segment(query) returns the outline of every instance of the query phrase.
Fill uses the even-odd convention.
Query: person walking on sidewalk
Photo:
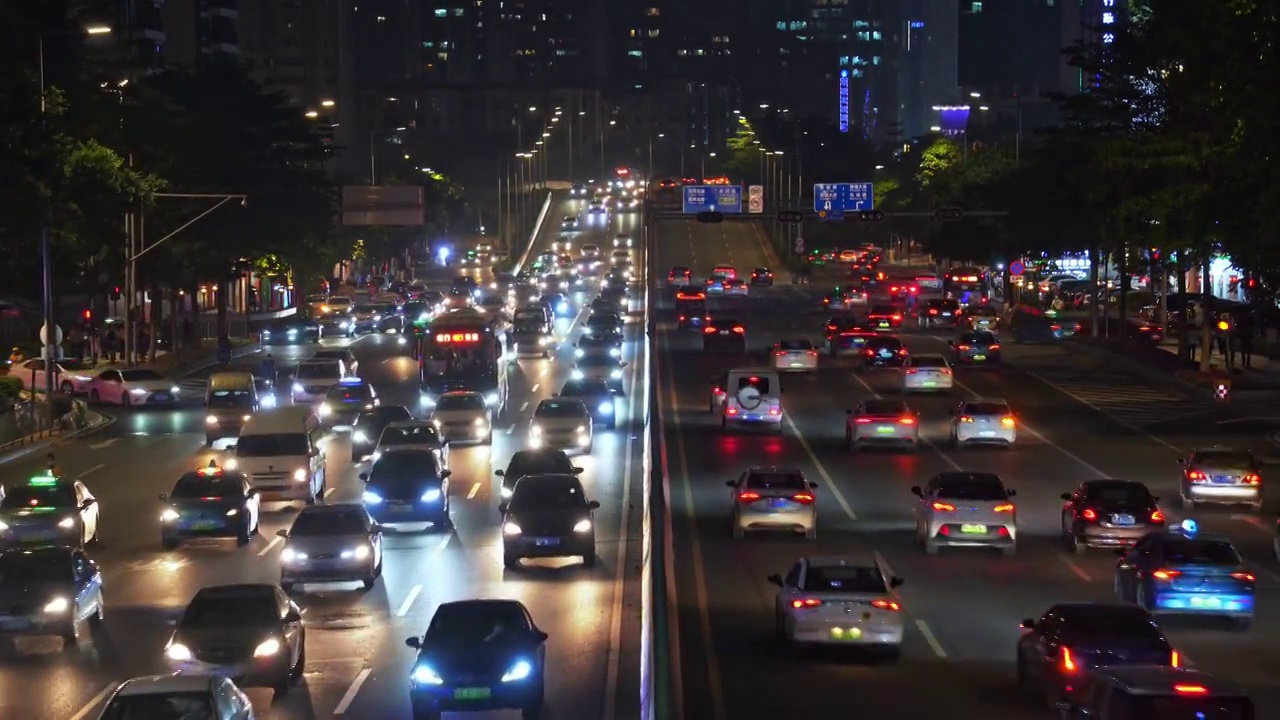
[[[1255,331],[1253,320],[1253,316],[1249,314],[1242,317],[1235,326],[1235,330],[1242,368],[1248,370],[1252,370],[1252,357]]]
[[[232,359],[232,345],[229,336],[223,334],[218,338],[217,356],[219,365],[225,366],[229,365]]]

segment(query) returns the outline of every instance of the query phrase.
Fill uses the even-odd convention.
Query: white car
[[[1015,494],[1014,490],[1005,488],[999,476],[990,472],[943,472],[933,477],[925,487],[913,486],[910,491],[917,496],[915,519],[917,541],[927,554],[934,555],[943,546],[978,547],[996,547],[1006,556],[1015,554],[1017,541],[1016,508],[1011,499]]]
[[[834,645],[876,648],[885,651],[891,659],[898,659],[904,635],[904,623],[901,601],[895,590],[905,583],[901,578],[890,576],[872,553],[851,556],[800,558],[785,576],[773,575],[767,579],[778,588],[775,603],[775,633],[781,639],[794,645]]]
[[[774,369],[779,372],[816,372],[818,365],[818,350],[811,341],[804,339],[784,339],[774,345],[771,354],[771,362]]]
[[[906,394],[913,392],[950,392],[954,385],[953,371],[945,356],[938,354],[921,354],[908,357],[906,363],[901,369],[901,393]]]
[[[952,412],[951,430],[950,435],[952,446],[958,450],[975,444],[998,445],[1010,449],[1015,445],[1017,437],[1017,420],[1007,402],[1001,399],[985,399],[979,398],[962,402]]]
[[[321,313],[325,315],[341,315],[350,314],[354,305],[352,298],[345,296],[331,296],[320,308]]]
[[[725,296],[742,296],[744,297],[749,295],[749,286],[743,279],[726,279],[723,284],[723,288]]]
[[[341,359],[322,359],[320,360],[305,360],[299,363],[293,377],[291,396],[295,404],[318,403],[324,399],[329,389],[348,376],[345,364]]]
[[[618,234],[613,239],[612,243],[614,248],[629,248],[633,247],[633,241],[631,237],[625,234]]]
[[[920,445],[919,415],[902,400],[877,400],[865,401],[849,411],[846,425],[845,442],[848,449],[857,451],[866,446],[903,446],[913,451]]]
[[[120,720],[137,717],[160,718],[198,718],[202,720],[255,720],[255,714],[249,698],[230,679],[214,675],[170,674],[135,678],[120,683],[107,701],[98,720]]]
[[[178,404],[180,397],[180,389],[173,381],[152,370],[140,369],[127,369],[123,370],[109,369],[99,373],[86,384],[86,392],[91,403],[113,404],[128,407],[133,405],[156,406],[173,406]]]
[[[771,467],[752,467],[741,474],[737,480],[726,481],[726,485],[731,488],[732,530],[734,539],[742,539],[748,531],[770,531],[801,532],[807,540],[816,540],[818,516],[815,493],[817,483],[808,482],[799,469]]]
[[[781,388],[777,371],[766,368],[747,368],[728,371],[721,382],[712,389],[711,410],[720,412],[722,429],[739,426],[762,425],[779,434],[783,431],[782,421],[783,413],[779,392]]]
[[[612,354],[587,354],[578,359],[571,373],[571,379],[576,380],[602,380],[606,382],[615,390],[620,390],[623,386],[624,369],[628,364]]]
[[[864,289],[849,289],[845,291],[843,300],[846,307],[866,307],[869,303],[869,293]]]
[[[542,400],[535,410],[530,423],[528,438],[529,449],[559,449],[569,453],[577,452],[588,454],[593,450],[593,420],[590,411],[581,399],[559,398]]]
[[[582,246],[580,251],[583,258],[594,259],[598,259],[601,255],[601,250],[599,246],[595,244],[587,244]]]
[[[438,400],[431,413],[429,420],[435,425],[444,441],[451,444],[460,443],[471,443],[492,444],[493,430],[491,423],[491,413],[482,394],[474,391],[451,391],[443,394]]]
[[[91,373],[72,361],[65,361],[53,363],[53,379],[55,389],[68,394],[86,394],[93,377]],[[38,389],[43,391],[45,382],[44,374],[45,361],[37,358],[26,361],[17,366],[10,368],[9,375],[20,379],[24,388],[28,390]]]

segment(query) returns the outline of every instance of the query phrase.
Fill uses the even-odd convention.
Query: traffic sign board
[[[759,214],[763,213],[764,203],[763,186],[759,185],[752,185],[748,187],[748,212],[751,214]]]
[[[844,215],[843,211],[834,209],[828,210],[821,210],[817,212],[819,218],[828,221],[841,221],[844,219]]]
[[[1019,260],[1016,260],[1008,264],[1008,271],[1013,276],[1021,276],[1025,270],[1025,266],[1023,262]]]
[[[703,185],[683,186],[683,213],[690,214],[711,211],[729,214],[742,214],[742,186]]]
[[[872,210],[874,203],[873,183],[819,183],[814,185],[814,212],[836,212],[840,213]]]

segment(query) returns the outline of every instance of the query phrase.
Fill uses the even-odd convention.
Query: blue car
[[[1135,603],[1156,615],[1209,615],[1226,617],[1242,630],[1252,625],[1255,608],[1256,578],[1244,565],[1243,561],[1227,536],[1200,533],[1194,520],[1184,520],[1181,524],[1165,531],[1153,532],[1143,537],[1132,548],[1116,551],[1122,557],[1115,568],[1115,586],[1120,599]]]
[[[404,523],[431,523],[434,530],[441,531],[450,526],[449,481],[450,471],[442,468],[437,452],[433,448],[425,446],[391,446],[383,449],[378,453],[368,473],[361,473],[360,477],[365,483],[362,501],[369,514],[381,525],[394,525]]]

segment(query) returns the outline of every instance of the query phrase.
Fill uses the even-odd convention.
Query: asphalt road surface
[[[698,334],[675,331],[668,292],[657,292],[655,375],[665,431],[675,553],[679,695],[686,719],[821,718],[845,708],[867,717],[979,717],[990,720],[1053,716],[1042,701],[1022,695],[1014,685],[1014,653],[1020,622],[1061,601],[1113,601],[1114,554],[1100,550],[1081,556],[1066,553],[1059,539],[1061,494],[1087,478],[1116,477],[1147,482],[1174,521],[1186,516],[1176,503],[1180,450],[1214,442],[1262,449],[1262,434],[1220,412],[1058,346],[1005,346],[1006,368],[960,370],[951,396],[910,398],[928,444],[917,453],[850,453],[843,448],[845,410],[876,394],[897,397],[896,372],[854,374],[848,360],[821,356],[819,373],[784,377],[785,434],[723,432],[708,407],[711,378],[725,367],[761,365],[768,345],[784,336],[821,340],[820,286],[780,286],[751,289],[751,297],[713,300],[709,306],[745,319],[752,360],[704,354]],[[870,549],[905,583],[902,590],[907,632],[900,661],[887,663],[821,653],[796,659],[772,640],[775,588],[765,580],[805,555],[842,555],[855,548]],[[1274,603],[1280,579],[1271,548],[1274,502],[1263,515],[1212,509],[1193,511],[1203,530],[1228,534],[1259,577],[1258,617],[1249,632],[1235,632],[1213,621],[1162,623],[1175,645],[1195,667],[1243,682],[1263,709],[1280,707],[1280,611]],[[962,548],[927,557],[914,543],[911,488],[939,472],[957,469],[996,472],[1017,492],[1019,544],[1016,556]],[[818,484],[819,528],[817,541],[757,534],[735,542],[729,531],[730,495],[724,483],[752,464],[797,467]],[[749,223],[658,222],[654,267],[685,265],[704,278],[716,263],[733,263],[740,274],[766,262],[762,236]],[[1021,416],[1018,446],[1011,451],[974,449],[957,452],[945,446],[950,410],[961,399],[973,396],[1006,398]],[[912,353],[943,352],[950,332],[906,328],[900,335]]]
[[[569,561],[528,561],[521,572],[504,572],[494,470],[505,466],[511,454],[522,447],[533,405],[559,391],[572,366],[572,350],[566,342],[552,360],[521,360],[513,375],[510,407],[498,426],[494,446],[459,448],[452,453],[453,530],[449,534],[389,533],[383,579],[367,594],[354,585],[314,585],[297,594],[308,633],[307,664],[301,687],[276,703],[268,690],[248,689],[259,718],[308,720],[341,716],[366,720],[409,717],[408,676],[414,653],[404,645],[405,638],[422,632],[439,602],[476,597],[517,598],[526,604],[542,629],[548,633],[547,716],[553,720],[638,718],[640,517],[642,481],[640,463],[641,402],[622,403],[630,420],[615,431],[597,430],[593,456],[578,459],[588,492],[603,504],[598,514],[600,563],[591,571]],[[181,383],[188,400],[179,410],[119,411],[116,423],[92,437],[63,445],[56,453],[64,473],[82,478],[102,506],[102,547],[92,552],[104,570],[107,627],[84,651],[63,651],[59,639],[25,638],[0,653],[0,717],[28,720],[91,720],[114,684],[122,679],[165,671],[162,652],[172,623],[198,588],[219,583],[278,582],[280,541],[274,534],[293,520],[297,507],[273,506],[264,514],[261,535],[244,549],[222,541],[194,542],[170,553],[160,548],[157,493],[170,490],[177,477],[223,453],[204,449],[201,377]],[[374,384],[384,403],[404,404],[421,415],[416,364],[393,336],[370,336],[353,342],[363,376]],[[348,437],[340,432],[328,438],[329,502],[359,501],[362,467],[349,462]],[[637,312],[629,325],[627,394],[644,399],[640,384],[648,380],[643,335]],[[632,230],[634,215],[587,227],[577,240],[607,245],[614,233]],[[0,466],[0,483],[17,484],[41,469],[43,457]],[[271,348],[282,369],[314,348]],[[556,207],[540,244],[550,243],[568,207]],[[576,338],[578,317],[561,322],[560,333]],[[474,717],[514,717],[509,712]]]

